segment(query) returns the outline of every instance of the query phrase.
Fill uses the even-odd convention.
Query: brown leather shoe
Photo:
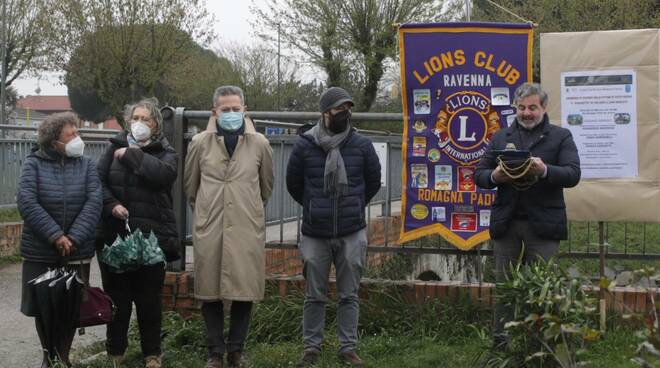
[[[301,368],[310,367],[314,366],[318,361],[320,357],[320,352],[313,350],[305,350],[301,359],[297,366]]]
[[[208,368],[223,368],[223,358],[222,354],[217,354],[214,353],[210,354],[205,367]]]
[[[339,357],[340,361],[344,362],[356,367],[361,367],[363,366],[363,362],[360,358],[356,353],[355,351],[351,350],[347,351],[339,354]]]
[[[161,357],[159,356],[154,355],[150,356],[145,357],[145,368],[161,368],[162,364]]]
[[[236,367],[241,368],[247,366],[245,359],[241,351],[238,351],[234,352],[229,352],[227,355],[227,362],[229,367]]]

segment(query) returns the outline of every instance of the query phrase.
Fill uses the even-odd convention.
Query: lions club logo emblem
[[[491,110],[490,100],[481,93],[470,91],[461,91],[448,96],[445,100],[444,108],[437,113],[433,133],[438,139],[438,146],[450,158],[460,164],[466,166],[475,164],[486,151],[486,146],[494,134],[500,127],[500,118],[497,112]]]

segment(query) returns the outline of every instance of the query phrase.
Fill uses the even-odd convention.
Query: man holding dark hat
[[[358,291],[366,254],[367,240],[365,215],[365,206],[380,189],[380,163],[370,140],[358,133],[351,125],[351,114],[354,103],[350,95],[342,88],[332,86],[321,94],[319,106],[322,117],[311,129],[302,129],[289,159],[286,176],[287,188],[292,197],[303,207],[302,237],[299,246],[304,266],[303,273],[306,280],[306,295],[303,312],[303,327],[304,353],[299,366],[314,366],[320,355],[325,319],[325,306],[331,264],[335,264],[338,301],[337,320],[337,334],[340,345],[339,358],[354,366],[362,366],[362,362],[356,353],[359,310]]]

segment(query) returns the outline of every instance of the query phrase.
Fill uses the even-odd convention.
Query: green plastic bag
[[[129,233],[125,238],[118,236],[110,247],[105,245],[101,253],[100,260],[104,263],[109,266],[111,272],[118,273],[133,271],[144,265],[154,265],[165,261],[165,256],[158,244],[158,241],[152,230],[146,239],[140,229],[131,233],[127,218],[126,220],[126,228]]]

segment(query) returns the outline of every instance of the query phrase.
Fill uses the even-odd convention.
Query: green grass
[[[490,312],[478,309],[465,300],[455,305],[432,302],[419,306],[406,303],[402,300],[402,295],[395,291],[387,292],[369,289],[369,300],[361,302],[359,353],[368,367],[390,368],[401,367],[440,367],[465,368],[474,367],[490,346]],[[286,297],[270,297],[255,306],[246,345],[246,354],[253,368],[294,367],[302,356],[302,295],[296,291]],[[173,313],[165,313],[163,320],[163,333],[164,367],[179,368],[203,368],[205,363],[206,355],[203,323],[199,317],[184,318]],[[588,352],[585,357],[591,363],[589,367],[634,367],[630,360],[634,353],[637,342],[633,330],[611,319],[608,326],[609,331],[604,338],[587,346]],[[335,333],[336,327],[336,311],[334,303],[328,303],[326,333],[319,368],[340,367],[336,353],[339,347]],[[143,367],[137,328],[133,322],[129,334],[129,347],[123,367],[132,368]],[[102,354],[90,364],[77,364],[75,368],[115,368]],[[78,353],[76,359],[103,351],[103,343],[98,343]]]
[[[607,250],[610,252],[623,253],[660,253],[660,223],[627,223],[605,223],[604,230],[606,241],[609,245]],[[599,235],[598,222],[583,222],[571,221],[570,226],[569,239],[561,243],[560,250],[565,251],[598,252]]]
[[[610,332],[605,334],[603,339],[591,345],[585,359],[591,363],[590,366],[595,367],[619,368],[630,367],[639,367],[630,361],[634,354],[638,340],[635,336],[632,330],[625,328],[617,328],[614,326]]]
[[[1,257],[0,258],[0,268],[2,268],[8,265],[13,264],[20,263],[22,262],[22,258],[18,255],[11,255],[13,256]]]
[[[466,342],[480,330],[473,326],[488,325],[490,317],[488,312],[481,310],[465,301],[457,305],[448,305],[434,301],[421,306],[404,303],[402,291],[386,291],[377,287],[369,288],[369,300],[361,302],[360,335],[360,353],[370,366],[385,367],[407,366],[401,364],[418,364],[417,366],[433,366],[437,363],[451,361],[453,366],[470,366],[462,363],[475,358],[484,342],[476,338],[476,345],[469,349],[465,349]],[[294,367],[302,353],[302,294],[293,290],[291,295],[284,297],[271,297],[256,305],[252,314],[252,319],[247,341],[247,353],[254,367]],[[172,313],[166,313],[163,319],[163,344],[165,367],[203,367],[206,354],[203,323],[199,318],[184,318]],[[326,335],[320,367],[334,367],[338,364],[336,353],[339,347],[335,334],[336,326],[336,303],[328,303],[326,317]],[[137,328],[133,323],[129,335],[129,349],[126,355],[126,367],[142,367]],[[113,366],[108,360],[102,357],[85,366],[93,368],[107,368]],[[102,344],[84,350],[83,355],[92,355],[103,350]],[[462,349],[461,355],[455,353]]]
[[[636,254],[660,254],[660,224],[652,223],[605,223],[604,229],[605,241],[607,245],[606,252]],[[588,252],[598,254],[599,250],[599,231],[597,222],[578,222],[574,221],[570,223],[569,239],[560,243],[560,252]],[[563,258],[558,261],[563,268],[575,267],[584,275],[597,277],[599,273],[599,259],[577,259]],[[635,270],[658,262],[651,260],[636,260],[606,259],[606,267],[616,270]]]
[[[404,337],[380,336],[368,336],[362,338],[360,342],[360,355],[367,367],[397,368],[402,367],[472,367],[482,348],[479,342],[467,341],[461,344],[448,344],[441,341],[425,338],[412,340]],[[300,344],[287,343],[278,345],[257,344],[248,351],[252,367],[258,368],[275,367],[295,367],[302,353]],[[320,361],[317,367],[322,368],[336,367],[341,365],[334,351],[326,351],[322,353]]]
[[[612,253],[647,254],[660,254],[660,223],[605,223],[604,232],[606,236],[607,251]],[[574,252],[588,252],[597,256],[599,251],[598,244],[598,222],[583,222],[571,221],[569,228],[569,239],[560,243],[559,253]],[[584,276],[597,278],[599,274],[599,258],[581,259],[562,257],[557,259],[562,268],[576,267]],[[399,268],[386,264],[386,269],[368,270],[369,277],[396,278],[387,276],[389,271],[394,276],[398,276],[401,272],[410,270],[410,265],[414,263],[414,259],[418,255],[406,254],[399,257],[408,257],[407,261],[398,261],[393,265]],[[605,266],[616,271],[629,270],[636,270],[659,262],[655,260],[635,260],[613,259],[607,258]],[[407,247],[435,248],[454,247],[438,235],[433,235],[405,243]],[[493,282],[494,278],[492,257],[488,257],[482,270],[484,282]]]
[[[604,233],[608,244],[607,251],[614,253],[660,253],[660,223],[628,223],[604,223]],[[583,252],[598,253],[599,231],[597,222],[586,222],[570,221],[569,226],[569,239],[560,243],[560,252]],[[404,244],[410,247],[452,247],[449,243],[438,235],[432,235]]]
[[[468,328],[463,338],[445,340],[440,336],[433,338],[421,336],[405,336],[390,332],[374,335],[362,335],[359,342],[359,353],[367,367],[391,368],[406,367],[436,367],[469,368],[473,367],[490,345],[490,339]],[[613,368],[636,367],[629,359],[634,355],[636,340],[632,331],[625,329],[616,329],[605,335],[603,339],[590,345],[584,359],[589,362],[588,367],[604,367]],[[302,354],[302,343],[298,341],[288,341],[275,343],[248,341],[246,354],[252,367],[257,368],[284,367],[295,367]],[[202,345],[204,340],[202,330],[198,330],[190,344],[177,345],[171,336],[166,336],[164,344],[164,367],[181,368],[203,368],[205,361],[205,350]],[[329,329],[318,368],[327,368],[341,366],[336,354],[337,347],[335,334]],[[141,355],[137,349],[138,342],[131,338],[131,347],[128,352],[125,367],[130,368],[142,367]],[[114,368],[112,364],[102,357],[85,367],[93,368]],[[452,335],[451,331],[445,330],[438,333]],[[294,340],[300,340],[300,336],[290,336]],[[97,346],[98,352],[103,348]]]
[[[22,221],[22,219],[19,213],[17,208],[3,208],[1,209],[0,210],[0,223],[3,222],[18,222]]]

